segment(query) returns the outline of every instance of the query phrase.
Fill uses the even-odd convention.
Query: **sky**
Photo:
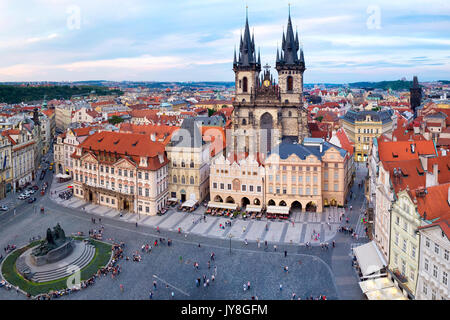
[[[420,81],[450,79],[450,0],[341,0],[337,1],[311,0],[126,0],[0,0],[0,81],[78,81],[82,80],[177,81],[235,81],[232,66],[234,48],[239,45],[240,34],[244,27],[247,5],[250,28],[254,34],[256,47],[260,49],[262,63],[274,66],[277,46],[281,44],[282,32],[286,30],[289,4],[293,26],[297,29],[303,47],[306,65],[304,83],[345,83],[359,81],[397,80],[405,77],[410,80],[416,74]]]

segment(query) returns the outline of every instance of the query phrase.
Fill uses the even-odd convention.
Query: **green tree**
[[[115,125],[124,121],[121,117],[114,115],[112,117],[108,119],[108,122],[111,124]]]
[[[209,117],[213,115],[215,112],[215,110],[210,108],[208,108],[208,115]]]

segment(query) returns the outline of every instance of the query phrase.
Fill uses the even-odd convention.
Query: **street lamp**
[[[230,256],[231,254],[231,240],[233,236],[234,235],[230,234],[228,235],[230,242],[229,248],[230,250]]]

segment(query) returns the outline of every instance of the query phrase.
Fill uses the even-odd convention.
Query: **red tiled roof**
[[[176,126],[170,126],[162,124],[163,125],[140,125],[128,123],[120,123],[120,132],[136,133],[141,134],[145,134],[149,136],[154,134],[156,139],[166,145],[169,143],[173,133],[180,128]]]
[[[382,139],[378,139],[378,149],[379,157],[381,161],[398,161],[405,160],[418,159],[419,155],[437,155],[433,141],[424,140],[420,140],[412,142],[410,141],[383,141],[383,137]],[[412,154],[411,147],[411,143],[415,146],[415,150]]]
[[[224,128],[220,127],[203,126],[201,127],[202,131],[202,137],[204,141],[208,141],[211,142],[210,151],[211,151],[211,155],[212,157],[223,151],[226,147],[226,136]]]
[[[353,143],[350,141],[343,128],[340,128],[340,129],[336,131],[336,135],[339,140],[341,144],[341,147],[347,151],[350,155],[352,155],[354,150]]]
[[[105,151],[115,153],[123,157],[131,159],[138,165],[140,162],[140,157],[149,157],[147,170],[157,170],[167,164],[168,160],[164,150],[164,146],[163,143],[151,141],[149,135],[131,133],[117,132],[103,131],[101,132],[97,132],[87,138],[80,146],[84,155],[87,152],[101,152]],[[163,162],[159,162],[158,154],[163,155]],[[76,151],[71,157],[78,158]]]
[[[450,218],[450,206],[448,202],[448,191],[450,187],[450,183],[447,183],[427,188],[427,193],[423,196],[417,196],[417,207],[419,214],[427,220],[432,220],[440,218],[442,219],[446,219]]]

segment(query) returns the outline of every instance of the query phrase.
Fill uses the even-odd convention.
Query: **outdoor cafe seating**
[[[233,203],[228,203],[216,202],[210,201],[208,204],[208,208],[205,212],[205,214],[209,214],[212,216],[220,216],[233,217],[236,211],[237,207],[237,205]]]
[[[267,209],[266,217],[269,219],[276,219],[285,220],[289,219],[290,209],[289,207],[285,206],[268,206]]]

